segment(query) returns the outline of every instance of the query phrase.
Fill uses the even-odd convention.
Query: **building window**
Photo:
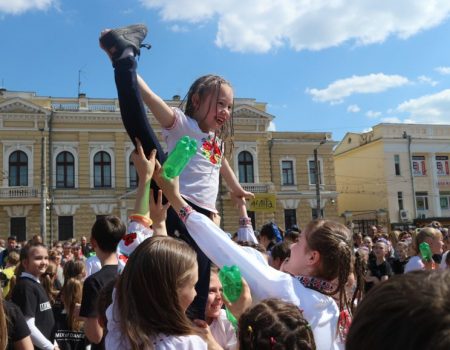
[[[312,218],[313,220],[318,219],[317,212],[317,208],[313,208],[312,211]],[[324,218],[324,210],[322,209],[320,210],[321,216],[321,218]]]
[[[397,194],[398,200],[398,204],[399,210],[403,210],[404,209],[403,194],[402,192],[398,192]]]
[[[449,169],[448,156],[436,156],[436,171],[438,176],[448,176],[449,174]]]
[[[400,156],[398,155],[394,155],[395,172],[396,177],[401,175],[400,168]]]
[[[238,158],[239,181],[241,183],[254,183],[254,172],[253,157],[250,152],[246,151],[244,151],[239,153]]]
[[[426,170],[425,157],[423,156],[413,156],[412,159],[413,172],[413,176],[426,176]]]
[[[285,226],[286,230],[291,228],[293,225],[297,225],[296,210],[297,209],[285,209],[284,212],[284,216]]]
[[[17,236],[17,240],[20,242],[21,241],[26,241],[26,217],[12,217],[14,218],[10,218],[10,235],[14,235]]]
[[[11,153],[9,157],[9,186],[28,186],[28,156],[22,151],[16,151]]]
[[[67,240],[73,238],[73,216],[59,216],[58,219],[58,239],[61,241]]]
[[[429,209],[428,202],[428,193],[426,192],[416,192],[416,204],[417,210],[427,210]]]
[[[449,204],[450,206],[450,192],[440,192],[440,205],[441,209],[447,210],[450,209]]]
[[[60,152],[56,158],[56,188],[74,188],[75,170],[74,156],[68,151],[64,151]]]
[[[138,181],[139,181],[138,177],[134,164],[131,159],[131,155],[130,154],[129,163],[129,188],[136,188],[138,185]]]
[[[294,161],[282,161],[282,185],[294,185],[293,163],[293,162]]]
[[[310,185],[315,185],[316,183],[316,171],[315,162],[314,160],[310,160],[308,161],[309,175],[309,181]],[[319,159],[318,161],[318,169],[319,173],[318,174],[319,180],[319,184],[322,184],[321,176],[320,171],[321,167],[321,163]]]
[[[111,158],[108,153],[104,151],[100,151],[95,154],[94,159],[94,187],[98,188],[111,187]]]

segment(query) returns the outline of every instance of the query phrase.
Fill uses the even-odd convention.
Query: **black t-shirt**
[[[11,299],[21,310],[24,316],[27,317],[35,318],[35,325],[47,339],[53,343],[54,337],[54,327],[55,323],[51,305],[50,304],[48,297],[43,287],[37,282],[27,277],[20,277],[16,285],[13,290]]]
[[[405,265],[408,263],[409,259],[409,257],[402,261],[401,262],[399,258],[394,258],[389,260],[392,270],[394,274],[403,274],[404,272]]]
[[[55,340],[57,341],[58,345],[61,350],[84,350],[88,344],[83,330],[77,331],[69,329],[68,322],[68,315],[64,311],[63,307],[61,304],[53,308],[55,320]]]
[[[101,270],[95,273],[90,276],[84,281],[83,288],[83,295],[80,310],[80,316],[88,318],[98,317],[97,308],[97,300],[100,292],[102,288],[117,277],[118,273],[118,265],[104,265]],[[104,349],[104,336],[102,340],[99,344],[91,344],[91,350]]]
[[[390,277],[390,276],[394,275],[393,274],[390,264],[386,261],[378,265],[377,266],[376,260],[371,260],[368,265],[368,269],[370,270],[372,276],[377,277],[381,281],[381,277],[386,275]],[[374,282],[366,282],[365,284],[365,288],[366,292],[372,288],[374,284],[372,283]]]
[[[30,331],[23,315],[19,308],[14,304],[7,301],[3,301],[3,305],[5,313],[8,319],[7,325],[8,339],[7,350],[13,350],[14,348],[13,343],[20,340],[30,335]]]

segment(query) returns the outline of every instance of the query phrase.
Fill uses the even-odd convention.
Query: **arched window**
[[[63,151],[58,154],[56,158],[56,188],[74,188],[75,181],[75,172],[74,157],[71,153],[67,151]]]
[[[9,186],[28,186],[28,158],[25,152],[21,151],[16,151],[11,153],[9,157]]]
[[[111,158],[108,153],[104,151],[100,151],[95,154],[94,159],[94,187],[97,188],[107,187],[111,187]]]
[[[129,161],[129,188],[136,188],[138,185],[138,177],[134,164],[131,159],[131,155],[130,154]]]
[[[244,183],[254,183],[253,157],[250,152],[246,151],[243,151],[239,153],[238,158],[239,182]]]

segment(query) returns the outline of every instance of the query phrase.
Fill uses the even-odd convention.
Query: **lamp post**
[[[313,152],[314,154],[315,177],[316,197],[316,211],[317,219],[318,219],[322,218],[321,211],[320,187],[320,169],[318,159],[318,148],[328,140],[324,139],[318,143],[320,144],[316,147],[315,147]]]

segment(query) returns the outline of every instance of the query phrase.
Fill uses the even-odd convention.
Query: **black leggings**
[[[116,61],[114,65],[115,71],[115,78],[122,120],[126,130],[134,145],[136,137],[140,140],[145,154],[149,155],[151,151],[156,148],[158,161],[162,164],[167,157],[163,151],[154,131],[149,124],[145,107],[143,103],[137,80],[136,69],[137,65],[135,57],[129,57]],[[188,315],[192,318],[205,319],[205,312],[206,304],[209,292],[210,272],[211,263],[192,238],[185,226],[172,207],[169,207],[167,214],[167,219],[166,223],[168,234],[171,236],[179,237],[185,241],[194,249],[197,254],[198,270],[198,282],[195,287],[197,294],[188,311]],[[189,203],[195,210],[209,217],[211,212],[190,203]],[[154,191],[155,198],[157,195],[158,186],[152,180],[151,187]]]

